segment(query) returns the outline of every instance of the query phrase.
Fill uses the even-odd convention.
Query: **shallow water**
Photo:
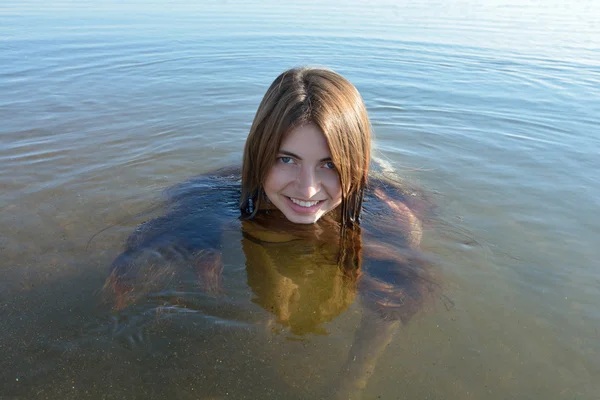
[[[342,8],[335,3],[281,4],[277,2],[205,2],[202,6],[185,3],[103,1],[89,6],[74,2],[4,2],[0,9],[0,151],[0,314],[1,398],[282,398],[317,398],[343,362],[359,317],[354,307],[326,326],[330,335],[312,335],[295,341],[252,318],[234,324],[235,306],[218,319],[207,312],[122,332],[101,292],[110,264],[136,226],[149,216],[135,215],[161,203],[163,190],[193,176],[240,161],[243,143],[260,98],[276,74],[290,67],[305,64],[327,65],[346,76],[362,92],[376,132],[376,156],[390,163],[400,175],[431,192],[438,206],[439,221],[426,229],[422,250],[434,259],[453,308],[428,309],[404,326],[381,359],[365,393],[365,398],[597,398],[600,369],[600,271],[597,266],[600,225],[599,126],[600,102],[600,2],[532,4],[494,1],[349,3]],[[245,271],[232,269],[231,281],[243,282]]]

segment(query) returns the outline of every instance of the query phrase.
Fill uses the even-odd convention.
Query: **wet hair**
[[[242,216],[246,218],[253,218],[266,199],[263,189],[263,185],[271,168],[275,162],[283,139],[295,128],[311,123],[315,124],[325,135],[331,153],[332,161],[338,171],[342,192],[340,220],[343,227],[359,221],[369,169],[371,138],[371,128],[365,105],[357,89],[346,79],[334,71],[320,68],[301,67],[285,71],[274,80],[264,96],[258,108],[245,145],[242,168],[242,183],[240,205]]]

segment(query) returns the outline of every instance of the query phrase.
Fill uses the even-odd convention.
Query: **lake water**
[[[196,175],[240,162],[244,142],[258,103],[272,80],[283,70],[302,64],[325,65],[343,74],[356,85],[367,103],[376,136],[374,156],[387,161],[400,175],[431,193],[437,205],[438,223],[427,227],[421,249],[434,259],[447,296],[455,305],[449,310],[440,306],[423,312],[402,327],[380,361],[363,395],[367,399],[508,399],[597,399],[600,392],[600,133],[600,2],[595,0],[530,2],[490,0],[398,2],[306,2],[250,1],[159,2],[102,0],[91,5],[74,1],[2,1],[0,12],[0,398],[319,398],[343,362],[356,320],[352,308],[329,326],[330,335],[308,335],[293,341],[284,334],[260,334],[260,324],[240,327],[204,316],[154,325],[121,338],[109,329],[115,317],[101,292],[109,267],[140,220],[136,215],[160,203],[163,190]]]

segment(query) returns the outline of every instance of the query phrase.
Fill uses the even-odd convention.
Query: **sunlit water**
[[[293,65],[322,64],[342,73],[362,91],[376,134],[375,155],[393,165],[399,174],[430,192],[438,205],[439,222],[426,228],[422,249],[433,258],[453,308],[432,307],[403,327],[382,358],[365,392],[365,398],[490,398],[596,398],[600,392],[600,271],[598,267],[600,235],[600,30],[598,1],[521,3],[500,1],[335,3],[233,2],[96,2],[9,2],[0,5],[0,355],[0,398],[319,398],[344,361],[358,319],[354,307],[326,326],[329,335],[307,335],[298,341],[253,317],[238,318],[234,306],[229,313],[180,316],[123,333],[101,291],[109,266],[140,219],[136,215],[160,203],[163,190],[195,175],[240,162],[243,143],[261,96],[277,74]],[[230,270],[230,282],[245,282],[244,270]]]

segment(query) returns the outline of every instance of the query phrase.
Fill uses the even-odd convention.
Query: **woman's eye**
[[[324,164],[324,167],[330,169],[335,169],[335,164],[334,166],[333,162],[329,161]]]
[[[291,157],[283,156],[284,157],[279,157],[279,161],[285,164],[289,164],[293,162],[293,159]]]

